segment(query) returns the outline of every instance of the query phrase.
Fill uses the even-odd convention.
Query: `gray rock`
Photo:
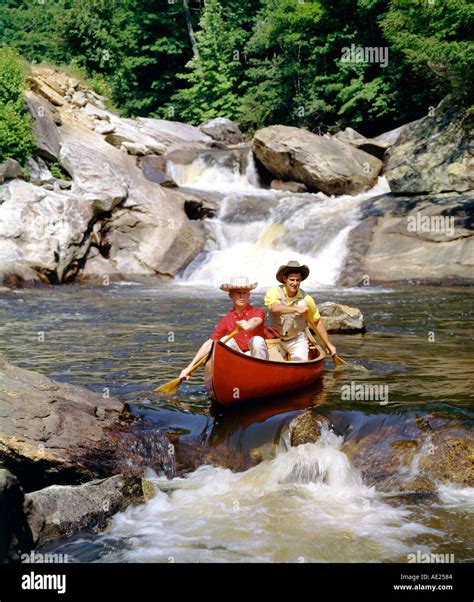
[[[89,478],[109,473],[113,469],[105,463],[107,456],[113,459],[117,448],[116,442],[111,442],[107,436],[108,430],[118,429],[123,421],[133,421],[128,408],[114,398],[107,398],[80,387],[54,381],[38,373],[14,366],[0,355],[0,414],[2,418],[0,426],[0,462],[20,477],[24,487],[30,490],[56,482],[77,482]],[[96,412],[100,408],[106,413],[104,419],[98,420]],[[97,461],[102,456],[101,462]]]
[[[108,113],[90,102],[88,102],[83,109],[86,114],[97,119],[106,121],[110,121],[110,117]]]
[[[167,174],[166,160],[162,157],[153,155],[149,155],[140,159],[137,163],[147,180],[157,183],[163,186],[172,187],[176,187],[177,185]]]
[[[86,203],[76,195],[62,191],[51,191],[21,180],[12,180],[0,186],[0,270],[0,274],[15,273],[24,276],[23,272],[33,270],[44,275],[50,281],[61,282],[66,278],[69,268],[86,254],[90,241],[89,236],[84,236],[94,216],[94,203]]]
[[[114,132],[116,128],[115,125],[108,123],[97,123],[94,129],[97,133],[104,135],[110,134]]]
[[[151,154],[153,152],[146,145],[139,143],[124,141],[121,146],[121,148],[124,148],[130,155],[143,156]]]
[[[395,144],[403,131],[409,126],[412,126],[420,120],[416,120],[407,124],[405,124],[387,132],[385,132],[372,139],[377,142],[387,144],[389,147]]]
[[[278,125],[265,128],[256,132],[253,143],[253,151],[257,159],[276,179],[302,182],[312,191],[320,190],[327,194],[356,194],[374,187],[382,167],[382,161],[349,145],[329,137],[319,136],[302,129]]]
[[[243,136],[237,124],[226,118],[219,117],[219,118],[212,119],[205,122],[199,126],[200,131],[217,141],[229,145],[235,145],[243,142]]]
[[[350,233],[348,243],[348,259],[340,277],[339,284],[344,285],[388,283],[453,284],[473,283],[474,279],[474,236],[472,218],[474,207],[474,192],[458,195],[454,194],[401,197],[390,194],[368,200],[363,207],[364,220]]]
[[[271,184],[271,188],[277,190],[292,192],[297,193],[304,193],[309,191],[306,185],[298,182],[287,181],[277,180],[272,180]]]
[[[48,160],[55,161],[59,157],[60,141],[59,132],[54,119],[49,103],[32,92],[27,90],[25,97],[30,113],[34,121],[34,131],[36,143],[37,154]]]
[[[27,518],[27,514],[30,509],[30,504],[25,502],[24,493],[16,476],[4,468],[0,466],[0,562],[5,562],[17,560],[21,554],[29,551],[33,545],[34,539]],[[31,512],[32,523],[39,524],[37,513]]]
[[[26,498],[45,519],[40,527],[36,521],[31,526],[34,540],[40,545],[52,540],[73,535],[80,531],[97,531],[105,528],[111,516],[120,511],[124,510],[132,503],[144,502],[144,496],[142,478],[136,477],[117,475],[112,477],[90,481],[78,486],[69,486],[53,485],[37,491],[27,494]]]
[[[81,108],[87,106],[85,105],[89,102],[87,97],[83,91],[78,91],[73,94],[73,95],[71,100],[73,105],[74,105]]]
[[[324,302],[317,305],[324,324],[329,333],[354,333],[366,331],[363,316],[360,309],[332,302]]]
[[[429,115],[405,128],[394,146],[392,146],[386,157],[385,173],[392,192],[399,194],[420,194],[450,192],[465,192],[474,188],[471,152],[474,118],[465,108],[456,106],[451,99],[447,98],[437,107],[432,116]]]
[[[5,180],[22,177],[23,175],[23,170],[20,164],[15,160],[11,158],[7,158],[4,162],[0,164],[0,183],[4,182]]]
[[[369,154],[373,155],[382,160],[385,152],[391,146],[388,142],[382,139],[368,139],[351,128],[349,127],[335,134],[334,138],[343,142],[351,145]]]
[[[30,176],[29,181],[32,184],[39,185],[39,186],[53,182],[55,178],[51,173],[46,163],[40,156],[34,156],[29,158],[25,166],[26,170],[28,171]]]

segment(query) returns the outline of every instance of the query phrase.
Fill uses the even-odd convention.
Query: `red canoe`
[[[212,354],[205,368],[205,382],[209,396],[215,401],[223,405],[230,405],[251,400],[262,399],[306,389],[322,378],[324,367],[324,352],[318,348],[312,349],[312,354],[315,358],[305,362],[294,362],[265,360],[254,358],[234,350],[219,341],[214,344]]]

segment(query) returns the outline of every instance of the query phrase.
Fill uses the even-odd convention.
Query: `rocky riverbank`
[[[207,241],[201,218],[216,215],[216,203],[176,187],[166,169],[170,158],[193,156],[214,149],[229,153],[243,145],[243,136],[236,125],[222,118],[195,127],[182,123],[147,118],[125,119],[106,109],[105,98],[60,70],[33,66],[25,100],[35,123],[36,151],[23,169],[11,158],[0,166],[0,280],[9,287],[77,282],[104,284],[114,280],[172,279],[202,251]],[[386,175],[393,194],[367,204],[360,226],[351,233],[349,250],[339,284],[421,281],[427,284],[473,282],[473,239],[469,216],[472,208],[469,135],[473,117],[446,100],[426,117],[369,141],[350,127],[334,136],[313,134],[305,130],[276,125],[257,131],[251,144],[262,182],[272,188],[291,192],[322,191],[328,194],[355,194],[370,189],[381,175]],[[453,234],[436,230],[433,217],[453,218]],[[414,227],[409,227],[410,218],[415,218]]]
[[[92,393],[86,389],[53,380],[41,374],[12,365],[2,356],[0,362],[0,521],[2,527],[0,541],[0,560],[17,558],[18,554],[27,552],[37,544],[84,529],[95,530],[103,528],[111,515],[133,503],[143,501],[147,497],[149,488],[144,477],[147,466],[158,473],[173,476],[175,472],[174,449],[165,436],[153,426],[135,418],[127,406],[106,394]]]

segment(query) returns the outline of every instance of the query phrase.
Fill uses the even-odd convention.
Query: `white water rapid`
[[[310,265],[311,273],[305,284],[307,288],[335,284],[347,254],[347,238],[350,230],[359,223],[361,203],[370,197],[390,192],[385,178],[381,177],[375,187],[369,191],[355,196],[346,195],[329,197],[322,193],[308,194],[285,192],[260,188],[259,180],[251,151],[241,154],[220,151],[218,155],[202,154],[189,163],[168,162],[168,172],[178,185],[200,191],[212,191],[220,194],[219,209],[216,218],[204,220],[208,235],[206,250],[189,265],[179,279],[179,283],[216,287],[234,273],[246,274],[262,288],[274,283],[276,268],[292,259]]]
[[[340,449],[343,439],[323,426],[321,439],[317,443],[284,449],[284,444],[274,459],[266,461],[241,473],[234,473],[227,469],[205,465],[183,478],[154,478],[155,485],[161,488],[156,496],[143,506],[134,506],[115,516],[108,535],[127,543],[121,549],[100,561],[153,562],[359,562],[406,559],[406,554],[414,549],[413,539],[424,533],[440,533],[413,521],[407,508],[392,506],[384,502],[375,489],[365,486],[358,472]]]

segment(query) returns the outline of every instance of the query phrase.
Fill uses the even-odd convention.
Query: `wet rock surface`
[[[141,475],[146,466],[171,474],[173,470],[172,450],[168,449],[169,444],[165,436],[155,429],[143,430],[143,425],[133,417],[128,408],[117,399],[108,398],[83,388],[55,381],[35,372],[14,366],[3,357],[0,361],[0,461],[19,478],[24,490],[29,491],[52,484],[76,484],[91,478],[116,474]],[[137,429],[136,434],[131,430],[132,426]]]
[[[125,510],[131,503],[139,503],[144,501],[142,481],[139,477],[116,475],[110,478],[93,480],[77,486],[69,486],[53,485],[37,491],[27,494],[26,498],[43,518],[42,525],[35,522],[31,523],[33,538],[37,545],[41,545],[49,541],[68,536],[81,531],[98,531],[105,528],[110,518],[117,512]]]

